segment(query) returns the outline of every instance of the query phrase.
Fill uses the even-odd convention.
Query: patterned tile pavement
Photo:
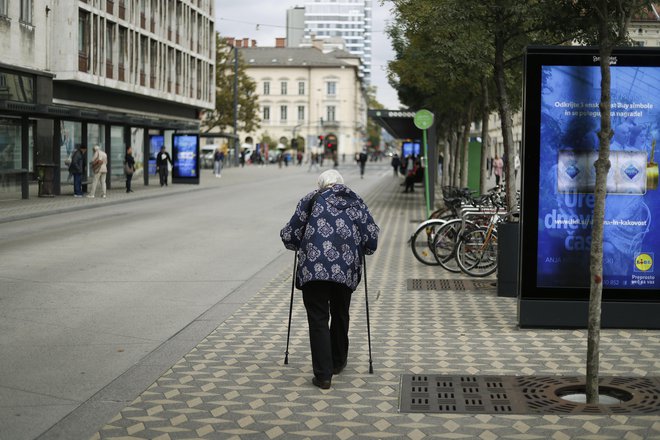
[[[521,330],[516,327],[516,299],[497,297],[494,290],[462,292],[452,291],[410,291],[405,288],[407,279],[462,278],[415,262],[406,242],[422,212],[421,194],[402,194],[395,180],[365,198],[382,230],[379,250],[368,260],[369,304],[375,374],[368,374],[365,298],[362,284],[354,294],[351,312],[351,346],[347,370],[334,377],[331,390],[323,391],[310,385],[312,374],[304,310],[299,292],[295,297],[289,363],[283,366],[291,279],[290,269],[284,271],[166,372],[142,394],[93,435],[92,439],[324,439],[427,439],[590,439],[660,439],[660,416],[572,416],[399,414],[398,409],[400,375],[426,373],[486,375],[585,375],[586,332],[581,330]],[[660,376],[660,333],[656,331],[624,330],[603,330],[602,339],[601,375]]]

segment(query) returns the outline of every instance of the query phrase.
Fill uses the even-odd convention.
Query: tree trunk
[[[601,93],[600,102],[601,126],[598,136],[599,140],[599,155],[595,163],[596,179],[591,238],[590,265],[590,289],[588,325],[586,390],[587,404],[597,404],[599,400],[599,355],[602,301],[603,275],[603,231],[606,195],[607,195],[607,175],[611,166],[609,158],[610,154],[610,143],[613,133],[611,126],[611,97],[610,90],[611,80],[609,63],[612,47],[607,20],[601,19],[599,32],[600,48]],[[607,0],[600,0],[597,8],[601,9],[602,17],[608,17]]]
[[[446,139],[444,143],[443,152],[443,159],[442,182],[442,186],[450,186],[450,182],[449,178],[450,174],[450,160],[451,156],[450,149],[450,139]]]
[[[480,194],[485,194],[487,191],[486,185],[487,173],[487,164],[489,144],[489,101],[487,77],[484,75],[481,82],[482,90],[482,130],[481,137],[482,141],[481,150],[480,177]]]
[[[471,104],[468,108],[467,114],[465,116],[462,138],[462,143],[461,148],[462,152],[461,171],[461,187],[464,188],[468,187],[469,167],[469,148],[470,130],[472,118],[472,107]]]
[[[503,139],[504,155],[506,159],[504,170],[505,188],[505,192],[508,212],[513,211],[516,206],[516,195],[515,182],[512,176],[512,169],[514,161],[512,141],[513,137],[512,132],[512,118],[506,85],[504,63],[504,42],[501,36],[497,35],[495,39],[495,54],[494,73],[498,97],[498,106],[501,123],[501,128]]]
[[[459,176],[460,150],[459,146],[460,140],[458,135],[457,130],[453,130],[452,137],[452,186],[459,187]]]

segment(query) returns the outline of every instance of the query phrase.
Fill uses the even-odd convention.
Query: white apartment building
[[[169,147],[170,134],[175,130],[198,131],[200,111],[213,108],[215,100],[215,37],[213,0],[0,0],[0,47],[7,48],[0,59],[0,159],[0,171],[4,181],[17,182],[25,199],[27,185],[37,174],[36,163],[56,166],[55,193],[67,190],[68,171],[64,161],[77,144],[102,146],[110,158],[108,183],[123,178],[123,160],[127,147],[131,146],[146,183],[151,170],[152,138],[157,136]]]
[[[346,43],[346,50],[352,54],[360,56],[362,63],[361,73],[366,84],[370,84],[372,60],[372,0],[307,0],[304,4],[305,45],[309,46],[315,38],[325,39],[335,37],[341,37]]]
[[[266,134],[282,145],[291,145],[290,140],[295,138],[304,143],[306,152],[319,152],[319,136],[337,136],[337,155],[349,157],[362,149],[366,135],[367,115],[367,104],[365,90],[359,74],[360,61],[358,57],[340,50],[325,53],[319,48],[253,47],[240,49],[240,54],[247,67],[247,73],[256,83],[261,116],[261,127],[256,133],[239,133],[241,140],[251,138],[255,144]]]

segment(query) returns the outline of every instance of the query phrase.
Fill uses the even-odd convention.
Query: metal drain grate
[[[491,290],[497,287],[496,281],[488,280],[433,279],[407,279],[407,290],[436,291],[443,291],[447,290],[458,291],[476,291]]]
[[[520,414],[553,414],[557,415],[578,414],[660,414],[660,378],[603,377],[600,381],[600,387],[626,392],[633,396],[630,400],[616,404],[591,405],[573,402],[557,397],[561,390],[570,390],[584,384],[584,378],[572,377],[528,376],[463,376],[429,375],[402,375],[399,404],[399,411],[407,413]]]

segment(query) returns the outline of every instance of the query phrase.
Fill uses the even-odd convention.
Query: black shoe
[[[347,361],[346,361],[339,367],[337,367],[333,368],[333,375],[337,375],[341,373],[343,371],[347,364]]]
[[[318,379],[315,375],[312,380],[312,383],[316,386],[322,389],[330,389],[331,385],[331,381],[330,379],[326,380]]]

